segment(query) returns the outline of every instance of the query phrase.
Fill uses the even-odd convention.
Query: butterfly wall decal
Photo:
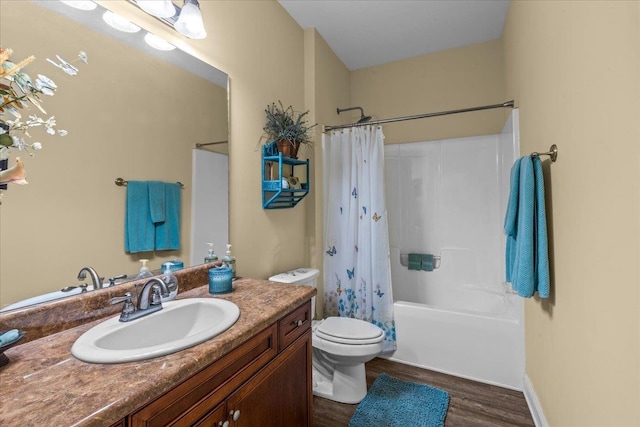
[[[337,252],[335,246],[331,246],[326,252],[329,256],[334,256]]]

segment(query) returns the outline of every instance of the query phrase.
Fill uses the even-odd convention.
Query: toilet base
[[[318,396],[341,403],[356,404],[360,402],[365,396],[367,392],[365,368],[364,362],[352,365],[344,365],[334,366],[333,375],[332,377],[313,366],[313,394]]]

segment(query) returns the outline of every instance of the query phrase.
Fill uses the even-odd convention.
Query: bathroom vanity
[[[17,346],[6,352],[12,362],[0,370],[0,424],[8,426],[18,425],[144,426],[298,426],[311,425],[312,413],[311,359],[311,297],[316,293],[312,287],[281,284],[262,280],[238,279],[234,284],[232,293],[219,296],[240,306],[240,318],[229,330],[203,343],[176,353],[143,361],[117,364],[91,364],[75,359],[70,352],[71,346],[80,335],[104,319],[98,320],[58,332]],[[211,297],[204,285],[178,294],[179,298],[196,297]]]

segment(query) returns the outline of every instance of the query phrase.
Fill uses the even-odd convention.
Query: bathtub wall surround
[[[111,305],[109,302],[111,298],[122,296],[126,291],[136,295],[136,286],[146,283],[149,279],[143,279],[78,295],[73,298],[66,298],[0,313],[0,330],[18,329],[26,333],[23,342],[28,342],[66,330],[86,323],[118,314],[121,309],[121,305]],[[180,293],[202,286],[206,285],[208,281],[208,270],[221,262],[204,264],[173,272],[180,285]]]
[[[522,391],[524,370],[524,336],[523,303],[504,282],[504,235],[502,230],[509,187],[509,172],[519,150],[516,108],[501,134],[439,141],[386,145],[385,150],[386,188],[396,190],[387,192],[391,254],[391,267],[398,345],[398,350],[389,358],[405,363]],[[401,253],[429,253],[441,257],[434,271],[413,271],[402,265]]]

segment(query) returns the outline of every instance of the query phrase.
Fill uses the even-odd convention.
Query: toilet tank
[[[270,277],[269,280],[275,282],[291,284],[300,284],[310,286],[317,289],[317,280],[319,273],[319,269],[309,268],[298,268],[286,272],[280,273]],[[315,296],[311,298],[312,308],[312,314],[315,314]]]

